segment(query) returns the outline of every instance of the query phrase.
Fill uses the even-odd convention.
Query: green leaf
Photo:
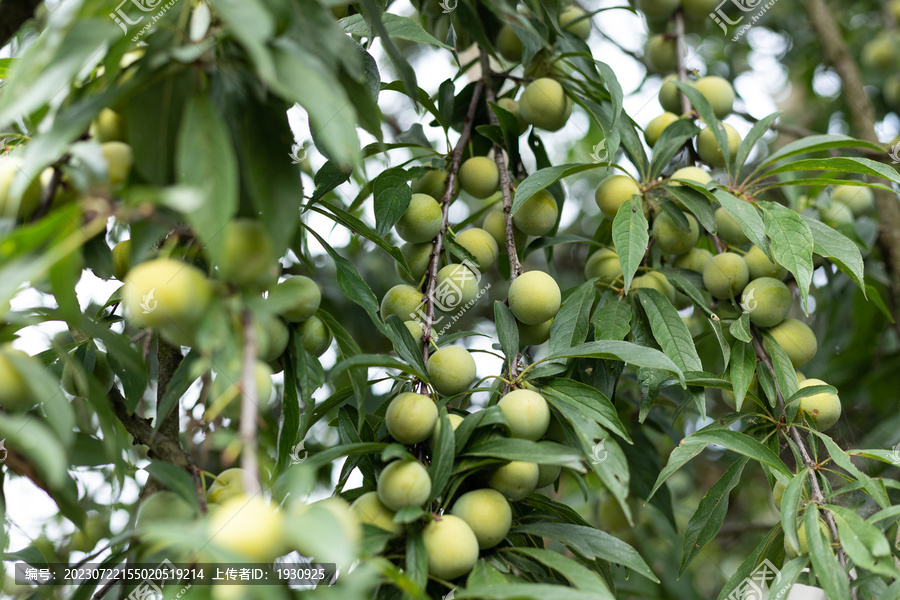
[[[757,359],[755,352],[751,344],[737,339],[731,349],[731,360],[730,377],[735,398],[736,410],[740,412],[748,389],[756,369]]]
[[[783,266],[795,276],[803,302],[804,312],[808,312],[808,293],[812,278],[813,266],[812,256],[814,241],[810,226],[794,211],[777,203],[765,201],[757,203],[763,208],[765,216],[765,230],[771,241],[771,247],[776,262]]]
[[[431,35],[417,22],[410,18],[385,12],[381,14],[385,30],[390,37],[415,42],[429,44],[441,48],[450,50],[449,46]],[[360,14],[344,17],[338,22],[346,33],[366,37],[370,36],[369,26]]]
[[[53,490],[61,490],[68,479],[66,452],[56,435],[41,421],[30,415],[17,415],[0,412],[0,439],[6,440],[5,447],[21,455],[33,465],[41,479]]]
[[[389,356],[376,354],[360,354],[355,356],[349,357],[337,363],[328,375],[332,381],[342,373],[350,369],[374,367],[393,369],[418,377],[419,379],[426,380],[426,376],[414,367]]]
[[[297,378],[295,361],[287,359],[283,361],[284,367],[284,384],[282,417],[279,424],[277,443],[277,452],[276,473],[282,473],[291,463],[291,457],[300,434],[301,424],[300,401],[297,386]],[[313,418],[313,411],[310,402],[311,398],[304,398],[304,420]],[[296,337],[292,332],[291,337],[295,348],[297,344]],[[308,424],[303,433],[304,437],[311,424]]]
[[[494,308],[495,324],[501,349],[503,352],[510,372],[512,372],[513,363],[518,355],[519,347],[519,339],[517,323],[509,308],[502,301],[494,301]]]
[[[419,373],[426,373],[426,368],[422,352],[422,343],[420,339],[414,338],[402,319],[394,315],[390,315],[386,322],[388,326],[385,332],[392,341],[397,352],[400,358],[417,369]]]
[[[446,408],[442,407],[439,414],[440,428],[435,445],[432,449],[432,458],[428,471],[432,485],[432,489],[429,503],[442,495],[452,473],[455,456],[455,437],[453,428],[447,415]]]
[[[700,129],[690,119],[681,119],[667,126],[653,148],[649,179],[654,180],[659,176],[674,156],[680,152],[689,141],[699,133]]]
[[[545,361],[551,361],[563,358],[581,357],[588,358],[597,358],[609,360],[618,360],[638,367],[663,369],[674,373],[678,378],[680,382],[684,383],[684,374],[671,359],[658,350],[623,341],[604,340],[582,344],[548,357]]]
[[[718,318],[714,319],[711,317],[707,319],[719,344],[723,357],[723,371],[728,368],[732,357],[731,348],[725,338],[721,323],[721,322]]]
[[[859,157],[830,157],[832,158],[809,159],[794,161],[768,171],[765,176],[794,171],[807,170],[816,170],[854,173],[863,175],[883,178],[895,183],[900,183],[900,174],[892,167],[873,160]],[[879,148],[880,153],[885,151]]]
[[[841,233],[819,221],[810,217],[803,216],[812,233],[814,241],[813,251],[818,254],[829,258],[857,284],[866,296],[866,290],[864,279],[864,266],[863,259],[858,246],[852,241]]]
[[[684,439],[692,443],[717,444],[769,466],[785,475],[790,476],[791,472],[780,458],[769,448],[747,434],[724,428],[712,428],[706,427]]]
[[[350,179],[350,172],[345,172],[340,169],[331,161],[327,161],[316,173],[314,177],[314,181],[316,188],[309,201],[309,205],[315,203],[326,194]]]
[[[681,317],[666,297],[653,289],[638,289],[638,295],[641,305],[646,312],[653,335],[666,355],[683,371],[703,371],[702,364],[690,333]]]
[[[713,191],[713,195],[720,204],[739,224],[742,230],[752,243],[757,246],[767,254],[770,254],[766,233],[765,223],[754,203],[746,202],[737,198],[724,190],[718,189]]]
[[[829,598],[850,598],[850,592],[847,574],[834,555],[829,541],[819,527],[819,507],[814,504],[809,504],[804,517],[805,532],[808,544],[808,548],[813,570],[820,584]]]
[[[604,164],[566,164],[548,167],[536,171],[530,175],[518,185],[513,199],[511,212],[513,216],[525,202],[537,193],[565,177],[588,170],[604,166]]]
[[[407,209],[410,202],[412,193],[406,177],[399,175],[396,171],[404,171],[390,169],[381,173],[374,181],[374,210],[378,235],[384,237],[399,220]]]
[[[566,446],[553,442],[545,441],[537,442],[515,438],[491,438],[470,445],[463,456],[475,456],[500,459],[510,461],[523,461],[549,465],[556,465],[564,467],[580,472],[584,471],[581,454]]]
[[[864,488],[872,497],[881,508],[886,508],[891,505],[884,486],[882,482],[878,480],[870,478],[853,465],[849,455],[845,452],[834,442],[832,438],[825,434],[812,429],[812,433],[821,439],[833,460],[836,465],[846,471],[854,478],[862,484]]]
[[[471,586],[454,592],[453,598],[487,600],[594,600],[605,597],[596,591],[587,592],[563,586],[544,583],[534,583],[518,581],[514,583],[494,583]]]
[[[577,589],[594,592],[598,596],[597,600],[615,600],[605,581],[596,573],[582,564],[555,551],[539,548],[516,547],[514,551],[527,556],[561,574]]]
[[[893,316],[890,310],[887,306],[878,289],[874,286],[870,284],[866,284],[864,294],[881,312],[889,322],[894,323],[895,321]]]
[[[859,567],[884,576],[896,579],[900,576],[900,571],[894,563],[891,553],[891,546],[883,532],[874,525],[865,520],[855,512],[844,507],[829,505],[825,507],[833,514],[838,529],[841,546],[848,555]]]
[[[726,171],[731,172],[734,157],[730,155],[729,145],[726,132],[708,101],[704,95],[690,83],[678,81],[671,82],[682,91],[687,97],[700,116],[701,120],[712,130],[715,140],[722,152],[726,167]]]
[[[798,517],[802,494],[809,476],[809,468],[804,468],[798,474],[793,476],[790,482],[785,488],[779,509],[781,513],[781,521],[786,541],[795,551],[799,551],[798,524]]]
[[[596,309],[591,321],[595,329],[594,334],[595,340],[612,340],[619,341],[624,340],[630,330],[630,326],[632,315],[630,303],[622,297],[616,296],[610,301]]]
[[[639,197],[634,197],[620,206],[613,222],[612,231],[613,239],[624,276],[624,289],[629,290],[633,278],[645,255],[649,241],[648,223],[644,215],[641,201]]]
[[[648,499],[653,497],[658,489],[664,484],[666,480],[706,448],[706,444],[700,442],[693,439],[693,435],[682,439],[670,454],[666,465],[660,473],[648,497]]]
[[[696,511],[691,518],[686,528],[683,540],[683,553],[679,571],[679,576],[683,575],[687,567],[706,545],[716,536],[724,521],[729,505],[729,494],[739,482],[744,468],[748,461],[746,457],[734,462],[711,488],[701,500]]]
[[[703,186],[695,182],[684,180],[669,180],[682,182],[678,184],[669,183],[663,187],[668,194],[678,200],[692,213],[697,217],[698,221],[703,228],[713,234],[717,232],[717,224],[715,218],[715,208],[707,196],[711,193]]]
[[[730,334],[740,341],[749,342],[752,340],[752,335],[750,331],[749,320],[749,313],[745,312],[742,312],[739,318],[733,321],[729,328]]]
[[[157,407],[154,429],[158,431],[162,424],[184,395],[195,380],[200,377],[201,373],[195,372],[195,368],[201,356],[199,351],[192,349],[181,361],[173,374]]]
[[[153,460],[143,469],[152,477],[160,482],[166,487],[186,500],[193,505],[198,503],[198,493],[191,475],[186,471],[171,464],[160,460]]]
[[[783,398],[787,402],[797,391],[799,386],[794,367],[786,353],[775,341],[771,336],[766,335],[764,341],[765,350],[771,359],[775,374],[775,378]]]
[[[799,577],[807,567],[808,563],[808,556],[800,556],[786,563],[780,570],[780,576],[770,584],[769,598],[788,598],[790,593],[791,588]]]
[[[630,443],[631,439],[619,418],[615,407],[611,401],[596,388],[570,379],[558,378],[553,380],[543,388],[541,393],[547,398],[549,403],[555,406],[557,402],[573,407],[580,411],[587,417],[594,420],[606,429],[618,435]]]
[[[765,159],[759,167],[765,167],[785,158],[799,154],[805,154],[824,151],[837,148],[854,147],[865,148],[883,153],[883,148],[875,144],[843,135],[817,135],[803,138],[787,144]]]
[[[735,161],[738,166],[743,166],[754,146],[769,130],[770,125],[782,114],[779,112],[775,112],[765,117],[754,123],[747,135],[740,143]]]
[[[588,281],[573,289],[562,304],[551,326],[549,342],[549,353],[553,354],[564,351],[571,347],[582,343],[586,340],[589,328],[589,319],[595,296],[594,284]]]

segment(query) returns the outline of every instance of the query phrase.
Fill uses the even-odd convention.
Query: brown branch
[[[4,47],[19,30],[25,22],[33,16],[35,9],[40,5],[40,0],[9,0],[0,3],[0,48]]]
[[[165,395],[172,377],[184,358],[179,348],[167,343],[159,336],[158,341],[157,356],[158,360],[157,383],[157,407],[161,404],[162,400]],[[160,433],[171,439],[178,439],[180,430],[179,424],[180,410],[180,401],[173,408],[169,414],[164,417],[159,427]]]
[[[148,446],[148,456],[165,461],[188,471],[194,467],[192,458],[181,446],[177,439],[171,439],[154,430],[151,420],[129,412],[124,398],[115,386],[107,393],[113,412],[128,432],[134,439],[134,443]]]
[[[256,454],[257,444],[257,416],[259,399],[255,376],[258,348],[253,324],[252,313],[248,310],[244,310],[242,317],[244,339],[242,363],[241,384],[241,405],[239,435],[242,443],[241,460],[241,466],[244,471],[244,488],[250,497],[259,491],[258,463]]]

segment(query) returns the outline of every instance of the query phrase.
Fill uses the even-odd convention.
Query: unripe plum
[[[0,217],[15,216],[22,218],[26,217],[33,213],[39,206],[41,197],[41,186],[39,178],[35,178],[27,187],[18,205],[15,215],[7,215],[6,213],[12,210],[9,192],[14,180],[17,176],[24,177],[20,170],[23,164],[22,158],[16,157],[8,157],[0,161]]]
[[[441,230],[443,219],[441,206],[433,197],[425,194],[415,193],[411,198],[408,208],[395,225],[395,229],[398,235],[407,242],[422,243],[432,240]]]
[[[108,108],[103,108],[99,114],[91,124],[89,131],[90,135],[99,142],[123,141],[123,121],[122,117],[112,110]]]
[[[639,186],[631,177],[624,175],[613,175],[602,181],[595,192],[595,200],[602,213],[610,220],[614,219],[621,205],[630,200],[635,195],[641,196],[642,192]]]
[[[691,19],[698,21],[708,19],[710,14],[715,11],[717,7],[721,4],[720,0],[682,0],[682,8],[686,16]]]
[[[687,253],[699,240],[700,232],[699,225],[695,217],[688,214],[684,215],[689,225],[689,231],[682,230],[673,218],[667,213],[663,212],[655,218],[652,229],[656,242],[662,251],[668,254],[674,254],[681,255]]]
[[[422,337],[424,334],[424,329],[421,323],[417,321],[413,320],[406,320],[404,324],[414,339],[420,342]]]
[[[669,178],[673,180],[685,180],[695,182],[705,186],[712,180],[712,178],[709,172],[701,168],[692,166],[677,169]],[[682,185],[676,182],[672,185]]]
[[[497,48],[503,58],[511,62],[520,62],[522,58],[522,52],[523,48],[522,43],[513,29],[510,25],[504,24],[498,32],[496,40]]]
[[[599,277],[604,280],[614,280],[623,276],[621,265],[617,254],[614,250],[606,248],[601,248],[589,257],[585,265],[585,278],[588,279]]]
[[[805,526],[805,520],[801,519],[797,530],[799,546],[799,555],[808,554],[808,543]],[[833,540],[831,530],[823,519],[818,519],[819,528],[828,541],[829,545]],[[785,540],[785,547],[786,553],[792,556],[796,556],[797,554],[796,549],[791,547],[790,548],[786,537]]]
[[[402,444],[414,444],[426,440],[432,433],[438,421],[438,410],[432,399],[425,395],[409,392],[403,392],[395,397],[390,403],[385,416],[385,424],[392,437]]]
[[[107,163],[107,169],[109,181],[115,187],[122,185],[127,181],[134,161],[133,152],[130,146],[124,142],[114,141],[101,143],[101,151],[103,156]]]
[[[451,514],[445,514],[426,525],[422,532],[422,540],[426,551],[429,574],[440,579],[451,580],[461,576],[471,571],[478,559],[479,553],[479,545],[475,534],[467,523],[462,519]]]
[[[646,61],[653,70],[658,73],[670,72],[677,68],[677,45],[674,38],[665,34],[658,34],[649,38],[644,49],[644,54]]]
[[[14,349],[7,345],[0,348],[0,407],[8,411],[22,410],[31,408],[35,403],[26,379],[10,359],[10,355],[15,355],[22,359],[29,359],[27,354],[19,350]]]
[[[637,0],[637,6],[649,20],[663,20],[669,18],[679,6],[681,0]]]
[[[197,268],[177,260],[165,258],[161,258],[142,263],[131,270],[123,288],[123,303],[134,324],[140,327],[172,327],[185,332],[193,331],[196,325],[203,317],[212,297],[212,289],[204,274]]]
[[[683,110],[682,103],[682,92],[671,82],[680,80],[677,74],[672,74],[664,77],[658,96],[659,103],[665,111],[676,114],[681,114]],[[686,83],[692,85],[691,81]]]
[[[511,437],[532,440],[537,440],[543,437],[547,430],[550,420],[550,412],[546,401],[539,393],[526,389],[517,389],[508,393],[501,398],[498,405],[509,426]]]
[[[234,497],[243,495],[245,491],[244,486],[244,470],[240,468],[231,468],[220,473],[214,480],[207,490],[206,501],[209,504],[222,504]]]
[[[397,460],[387,465],[378,477],[377,486],[378,499],[389,509],[395,511],[411,506],[422,506],[428,499],[431,493],[431,481],[426,469],[422,464],[414,460]]]
[[[702,273],[707,263],[712,259],[713,255],[710,251],[702,248],[693,248],[686,253],[677,257],[673,262],[673,266],[677,268],[690,270],[698,273]]]
[[[803,366],[813,358],[817,351],[817,340],[813,331],[804,323],[796,319],[786,319],[778,325],[768,330],[773,338],[785,352],[795,368]]]
[[[281,318],[273,316],[265,319],[261,322],[258,329],[260,344],[260,350],[259,357],[266,362],[271,362],[279,358],[284,352],[287,346],[289,339],[289,331],[286,324]]]
[[[322,512],[305,513],[322,508],[336,520],[345,540],[355,548],[362,537],[362,523],[357,510],[352,508],[348,502],[339,496],[331,496],[310,504],[305,504],[298,501],[289,505],[288,516],[292,521],[299,521],[305,517],[307,523],[320,520],[322,516]],[[322,544],[319,540],[315,540],[301,530],[292,535],[289,541],[293,543],[294,547],[301,555],[311,557],[323,562],[338,562],[344,558],[344,551],[335,549],[332,544]]]
[[[434,449],[436,446],[439,433],[440,433],[441,423],[440,419],[437,419],[434,430],[428,440],[428,444],[430,448]],[[464,420],[463,416],[453,413],[448,413],[448,419],[451,425],[452,430],[455,431]]]
[[[496,262],[499,252],[498,244],[492,235],[483,229],[472,227],[462,231],[455,236],[455,241],[475,257],[477,266],[481,269],[488,269]]]
[[[512,513],[508,502],[504,496],[495,490],[491,489],[479,489],[465,493],[457,499],[452,508],[451,513],[466,522],[472,530],[478,542],[479,548],[484,549],[493,547],[500,543],[510,530],[512,521]]]
[[[525,121],[538,128],[550,131],[556,131],[562,128],[568,120],[572,111],[572,104],[561,84],[551,78],[540,78],[528,84],[525,88],[519,100],[520,110]]]
[[[552,327],[553,319],[534,325],[527,325],[520,322],[517,322],[520,346],[536,346],[544,343],[549,339],[550,333]]]
[[[896,63],[896,54],[898,43],[896,34],[885,31],[864,45],[862,52],[861,59],[864,65],[871,69],[879,71],[887,71],[893,68]]]
[[[184,521],[192,519],[196,516],[194,507],[179,495],[169,490],[162,490],[154,493],[140,503],[136,524],[145,527],[159,522],[172,521]]]
[[[577,37],[583,40],[587,40],[590,35],[591,29],[591,17],[581,9],[575,6],[568,6],[559,13],[558,23],[561,28],[572,33]]]
[[[402,320],[409,320],[413,314],[415,315],[418,308],[423,302],[423,294],[416,288],[412,286],[404,284],[400,284],[391,288],[385,295],[382,301],[380,310],[382,318],[386,320],[389,315],[396,315]]]
[[[319,308],[321,300],[321,290],[314,280],[304,276],[292,276],[277,285],[278,293],[293,299],[293,305],[280,315],[287,321],[294,323],[301,322],[313,316]]]
[[[496,209],[487,213],[483,222],[483,227],[494,239],[500,248],[506,248],[506,229],[504,212],[500,209]],[[523,245],[528,236],[513,225],[513,237],[514,243],[517,248]]]
[[[131,259],[131,251],[132,245],[131,240],[125,240],[116,244],[112,249],[112,255],[114,274],[115,278],[120,281],[124,281],[127,274],[130,269]]]
[[[539,476],[536,489],[539,489],[551,485],[559,478],[561,471],[561,467],[554,465],[539,465]]]
[[[351,509],[355,510],[361,523],[371,525],[396,535],[402,531],[402,525],[394,521],[394,512],[387,508],[379,499],[377,492],[367,492],[356,499],[351,505]]]
[[[717,235],[729,245],[740,246],[749,243],[749,239],[744,233],[736,219],[722,207],[715,210],[715,216],[717,227]]]
[[[703,272],[703,284],[713,297],[720,299],[729,299],[740,293],[745,287],[749,281],[749,269],[743,258],[738,254],[726,252],[715,256],[708,262]]]
[[[513,216],[513,222],[518,229],[528,235],[541,236],[550,232],[556,223],[558,215],[558,205],[552,195],[546,189],[540,191],[524,202]]]
[[[697,137],[697,151],[701,159],[707,164],[713,167],[724,167],[726,163],[723,153],[710,128],[709,127],[702,129]],[[740,134],[732,126],[723,123],[728,142],[730,160],[734,159],[741,141]]]
[[[772,277],[783,281],[787,276],[788,272],[785,268],[771,261],[761,249],[753,245],[744,257],[744,259],[748,267],[751,279],[756,279],[762,277]]]
[[[231,498],[213,512],[209,523],[210,538],[215,545],[232,552],[246,556],[256,562],[270,562],[283,553],[283,534],[284,530],[283,515],[275,510],[269,502],[259,495],[251,497],[240,495]]]
[[[476,376],[476,364],[470,353],[465,348],[458,346],[445,346],[430,356],[426,364],[426,368],[430,383],[440,394],[448,396],[463,392],[472,384]]]
[[[718,119],[723,119],[732,112],[735,98],[734,90],[730,82],[723,78],[715,76],[706,76],[699,79],[694,83],[694,87],[700,92],[709,103]]]
[[[854,216],[859,216],[870,213],[874,210],[874,195],[871,188],[857,186],[841,185],[834,188],[832,199],[832,205],[843,205],[848,207],[852,212]]]
[[[823,392],[799,399],[799,410],[812,419],[819,431],[826,431],[835,425],[841,416],[842,406],[838,395]],[[803,388],[821,385],[830,385],[819,379],[812,378],[799,382],[799,388]]]
[[[792,301],[791,292],[784,283],[777,279],[769,277],[763,277],[751,281],[744,289],[741,301],[742,305],[750,309],[749,318],[750,322],[761,327],[773,327],[783,321],[790,311]]]
[[[265,284],[273,279],[273,268],[275,259],[270,236],[260,221],[249,219],[237,219],[228,223],[223,232],[222,252],[218,266],[220,275],[240,287]]]
[[[330,347],[333,338],[329,329],[319,317],[314,315],[302,323],[299,329],[301,336],[301,344],[305,350],[314,356],[319,357]]]
[[[451,310],[464,305],[475,300],[479,291],[477,282],[474,274],[467,266],[460,264],[450,264],[441,268],[437,274],[436,289],[450,291],[440,299],[443,307]]]
[[[514,501],[522,500],[536,488],[539,476],[539,468],[537,463],[521,461],[512,461],[497,469],[491,476],[489,482],[490,487],[501,493],[509,500]]]
[[[497,102],[498,106],[510,112],[516,119],[518,127],[518,134],[520,135],[526,131],[528,127],[528,123],[524,119],[521,113],[521,109],[518,102],[509,97],[499,98]]]
[[[639,289],[643,288],[652,289],[664,295],[670,302],[674,304],[676,300],[676,291],[674,287],[663,274],[657,271],[651,271],[643,275],[636,277],[632,280],[632,289]]]
[[[676,114],[666,111],[650,121],[644,130],[644,137],[649,147],[653,148],[667,127],[680,119]]]
[[[484,199],[498,191],[499,187],[499,172],[495,160],[485,156],[475,156],[464,161],[460,167],[458,175],[461,187],[466,192],[476,198]]]
[[[546,273],[539,271],[528,271],[515,279],[509,288],[508,297],[510,310],[519,321],[528,325],[536,325],[547,321],[555,316],[559,309],[561,302],[561,294],[558,286],[554,279]]]
[[[429,265],[430,257],[433,248],[433,244],[429,243],[414,244],[410,243],[405,243],[399,247],[406,261],[413,279],[411,283],[417,283],[425,274]],[[400,275],[399,263],[395,263],[396,271]]]
[[[833,227],[837,227],[841,225],[853,225],[854,216],[851,210],[847,205],[839,204],[832,202],[829,207],[819,206],[819,212],[822,220]]]
[[[426,171],[418,180],[411,182],[412,192],[424,194],[436,199],[442,198],[446,192],[447,187],[446,182],[448,175],[446,171],[432,169]],[[457,195],[459,190],[459,178],[454,180],[453,198]]]

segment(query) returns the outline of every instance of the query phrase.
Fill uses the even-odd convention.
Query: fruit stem
[[[239,436],[242,443],[241,466],[243,470],[244,488],[248,496],[253,496],[260,491],[256,451],[257,445],[257,427],[258,393],[255,377],[258,346],[253,325],[252,313],[248,310],[243,310],[242,319],[244,338],[241,379],[241,404]]]

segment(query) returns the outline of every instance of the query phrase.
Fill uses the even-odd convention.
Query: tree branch
[[[164,341],[160,336],[158,340],[157,356],[158,360],[157,385],[157,407],[161,403],[172,377],[183,359],[180,349]],[[172,411],[164,418],[159,427],[159,432],[169,438],[178,440],[180,431],[179,423],[180,413],[180,404],[176,403]]]
[[[35,9],[39,6],[41,0],[7,0],[0,3],[0,48],[4,47],[19,30],[27,20],[33,17]]]
[[[684,41],[685,31],[684,18],[680,9],[674,14],[676,31],[675,35],[676,39],[676,55],[678,76],[681,83],[687,83],[687,73],[685,59],[685,46]],[[691,105],[689,99],[680,89],[679,94],[681,100],[682,112],[687,113],[691,111]]]
[[[244,488],[250,497],[259,491],[259,482],[257,458],[256,454],[257,446],[257,416],[259,397],[256,382],[256,366],[258,346],[253,325],[252,314],[249,310],[244,310],[242,317],[244,339],[242,365],[241,384],[241,405],[239,435],[242,443],[241,460],[241,466],[244,471]]]
[[[151,420],[129,412],[124,398],[115,386],[107,393],[113,412],[118,419],[133,438],[135,444],[146,445],[149,449],[148,453],[150,457],[165,461],[188,471],[194,468],[192,457],[183,449],[177,439],[171,439],[154,430]]]

